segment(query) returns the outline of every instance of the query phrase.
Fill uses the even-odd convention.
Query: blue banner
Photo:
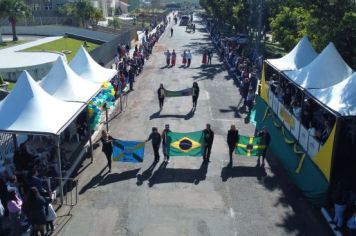
[[[139,163],[143,162],[144,154],[144,149],[145,143],[140,141],[132,141],[114,140],[113,143],[113,160],[116,161],[126,162]]]

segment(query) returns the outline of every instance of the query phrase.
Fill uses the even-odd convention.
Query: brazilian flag
[[[113,139],[113,159],[114,161],[127,162],[138,163],[143,162],[144,152],[145,143],[141,141],[127,141],[115,139],[114,141]]]
[[[175,97],[188,96],[192,96],[192,88],[189,88],[185,89],[177,91],[164,90],[165,94],[165,97]]]
[[[263,145],[262,142],[263,142],[262,137],[251,137],[239,135],[239,141],[236,145],[235,153],[238,154],[246,156],[258,156],[262,155],[263,151],[266,147],[266,145]]]
[[[174,132],[170,132],[166,133],[167,137],[167,152],[171,156],[201,156],[203,155],[204,147],[205,147],[204,136],[203,131],[196,131],[198,132],[180,133]]]

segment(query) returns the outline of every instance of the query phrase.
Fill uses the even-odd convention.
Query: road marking
[[[230,216],[231,218],[235,218],[235,213],[233,209],[234,208],[230,208]]]

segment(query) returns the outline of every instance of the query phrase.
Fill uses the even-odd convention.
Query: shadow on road
[[[155,167],[157,166],[158,162],[153,162],[150,166],[149,168],[142,172],[142,174],[137,175],[137,183],[135,183],[139,186],[141,186],[142,185],[144,181],[148,180],[152,175],[152,173]]]
[[[257,179],[261,180],[262,178],[267,176],[266,170],[265,170],[264,166],[248,167],[250,166],[234,166],[228,165],[222,169],[221,174],[222,181],[225,182],[230,178],[241,177],[257,177]]]
[[[167,164],[165,161],[154,173],[152,177],[149,180],[149,187],[151,187],[156,184],[167,183],[180,182],[189,183],[193,183],[197,185],[202,181],[206,179],[206,175],[208,170],[208,163],[204,163],[203,161],[199,169],[182,169],[166,168]]]
[[[154,119],[165,118],[182,118],[186,120],[187,120],[191,119],[194,115],[195,111],[193,109],[191,110],[185,115],[166,114],[162,114],[161,116],[160,111],[153,113],[149,118],[150,120]]]
[[[106,166],[95,176],[84,186],[83,186],[79,192],[80,195],[86,192],[88,189],[96,187],[96,185],[98,185],[104,178],[108,172],[107,172],[103,174],[103,173],[106,168]]]
[[[107,175],[99,184],[100,185],[105,185],[113,183],[127,180],[131,179],[136,178],[138,171],[139,173],[140,168],[138,168],[136,169],[127,171],[120,173],[112,173]]]

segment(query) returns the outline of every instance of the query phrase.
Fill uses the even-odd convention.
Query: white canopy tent
[[[0,132],[21,133],[48,134],[59,135],[83,108],[86,104],[72,102],[70,103],[59,100],[46,93],[33,79],[26,70],[20,76],[13,90],[0,104]]]
[[[286,55],[281,58],[275,59],[268,59],[267,62],[277,69],[281,71],[297,70],[303,67],[304,67],[314,60],[317,56],[318,55],[315,51],[310,42],[306,36],[304,36],[294,48]]]
[[[343,116],[356,116],[356,72],[351,75],[351,76],[339,83],[333,86],[323,89],[310,89],[308,92],[321,102],[331,109]]]
[[[70,63],[69,66],[70,64],[71,69],[81,77],[86,80],[93,82],[102,84],[103,82],[111,80],[117,73],[117,71],[112,69],[108,69],[101,66],[97,63],[92,58],[82,45],[76,55]]]
[[[82,78],[75,73],[64,61],[61,57],[59,57],[49,72],[39,83],[42,88],[48,93],[54,97],[65,101],[78,102],[82,102],[86,103],[90,101],[101,89],[101,84],[91,82]]]
[[[285,71],[284,73],[292,80],[297,84],[306,89],[320,89],[329,87],[334,85],[342,81],[348,77],[352,75],[352,70],[345,62],[338,52],[333,43],[329,43],[329,44],[311,63],[304,67],[298,70],[292,71]]]

